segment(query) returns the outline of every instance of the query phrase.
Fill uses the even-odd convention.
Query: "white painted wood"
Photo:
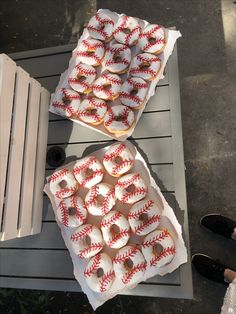
[[[22,177],[21,196],[19,210],[18,235],[18,237],[22,237],[31,234],[31,225],[33,205],[34,179],[35,181],[35,168],[36,152],[37,144],[38,126],[39,112],[41,85],[35,80],[31,78],[29,86],[29,91],[28,108],[26,126],[25,146],[24,153],[24,161],[22,173]]]
[[[22,68],[17,67],[17,69],[14,104],[14,113],[12,123],[11,143],[10,146],[9,159],[6,190],[6,197],[4,211],[2,233],[2,240],[6,240],[8,239],[15,238],[17,234],[18,210],[20,198],[21,180],[23,158],[24,146],[25,128],[27,105],[28,92],[29,80],[29,74],[25,72]]]
[[[32,225],[31,234],[38,234],[41,230],[42,219],[43,199],[43,191],[45,176],[46,154],[47,145],[48,123],[48,117],[49,111],[48,111],[50,95],[46,89],[42,88],[41,93],[39,122],[38,133],[37,148],[36,157],[37,155],[36,164],[34,191],[33,193],[34,197],[33,202]]]
[[[0,201],[0,232],[1,230],[2,217],[4,202],[4,196],[6,180],[7,172],[7,168],[9,148],[10,135],[12,116],[13,105],[14,89],[15,80],[16,64],[9,57],[2,53],[0,56],[0,153]]]

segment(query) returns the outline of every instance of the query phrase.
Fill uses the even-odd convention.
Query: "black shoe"
[[[197,253],[198,254],[193,255],[192,258],[192,263],[198,273],[199,273],[210,280],[227,285],[229,284],[224,280],[224,272],[226,268],[230,268],[221,263],[220,261],[216,260],[214,260],[210,257],[206,255]]]
[[[224,216],[217,214],[208,214],[210,215],[206,215],[201,218],[200,223],[201,226],[208,231],[210,231],[231,239],[231,236],[234,231],[234,228],[236,228],[236,222]]]

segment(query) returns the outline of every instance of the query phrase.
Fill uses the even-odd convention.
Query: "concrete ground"
[[[213,212],[224,214],[236,220],[236,195],[235,191],[236,177],[236,62],[236,1],[228,0],[162,0],[130,1],[112,0],[85,1],[73,0],[69,1],[1,0],[0,5],[0,50],[6,53],[53,46],[76,42],[83,25],[98,8],[107,8],[118,12],[140,17],[154,23],[158,23],[167,27],[174,26],[181,31],[183,37],[178,40],[178,49],[181,91],[182,116],[189,216],[191,253],[202,252],[219,258],[224,262],[236,268],[236,243],[210,234],[201,229],[198,222],[202,215]],[[222,304],[225,291],[225,287],[205,280],[193,271],[194,289],[194,300],[181,300],[119,296],[108,302],[97,311],[97,313],[194,313],[208,314],[219,313]],[[91,313],[92,311],[84,295],[55,293],[54,297],[58,302],[55,312],[69,302],[75,310],[69,313]]]

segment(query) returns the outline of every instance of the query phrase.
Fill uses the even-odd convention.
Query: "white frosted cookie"
[[[136,44],[139,38],[140,33],[141,29],[137,19],[135,18],[124,15],[123,15],[121,16],[120,16],[116,24],[115,25],[113,34],[115,39],[120,43],[125,44],[129,46],[132,46]]]
[[[108,110],[104,118],[104,125],[107,130],[112,133],[126,133],[133,127],[134,123],[135,120],[133,111],[128,107],[123,105],[115,105]]]
[[[103,74],[94,82],[93,87],[93,92],[96,97],[107,100],[112,100],[116,99],[119,95],[120,90],[122,83],[122,81],[120,77],[116,74],[108,73],[104,73],[106,74]]]
[[[50,191],[58,198],[66,198],[74,194],[78,188],[78,184],[72,172],[65,168],[63,169],[57,170],[52,174],[48,180],[48,182],[50,186]]]
[[[120,248],[125,245],[126,245],[129,239],[130,235],[130,227],[128,222],[124,215],[120,212],[115,210],[109,212],[106,216],[104,216],[100,225],[103,236],[104,239],[107,245],[112,248]]]
[[[148,83],[146,82],[142,79],[138,77],[129,77],[123,84],[121,88],[120,95],[120,100],[124,105],[128,106],[133,109],[141,109],[144,105],[144,100],[145,100],[148,88]]]
[[[83,122],[95,125],[97,125],[103,122],[105,114],[106,114],[107,110],[107,104],[104,100],[94,97],[87,97],[89,98],[83,100],[80,105],[78,109],[78,116]]]
[[[158,54],[162,52],[165,47],[166,43],[165,34],[164,28],[159,25],[151,24],[147,26],[146,27],[140,35],[139,42],[139,47],[140,47],[142,51],[150,53]]]
[[[115,191],[113,186],[109,184],[105,183],[100,183],[96,185],[95,185],[90,189],[85,197],[85,205],[88,210],[90,214],[97,216],[103,216],[109,213],[113,206],[115,205],[116,201]]]
[[[139,77],[147,81],[152,80],[156,78],[161,68],[161,60],[156,56],[149,53],[144,53],[137,55],[132,61],[130,68],[130,75],[132,76]]]
[[[98,253],[97,255],[90,259],[84,271],[84,275],[87,283],[91,290],[92,290],[99,293],[103,293],[110,290],[111,287],[115,278],[115,275],[111,258],[105,253]]]
[[[100,230],[95,226],[90,224],[84,224],[76,229],[72,234],[70,239],[71,243],[73,249],[75,254],[79,256],[81,259],[88,258],[89,258],[95,255],[101,251],[105,244]]]
[[[134,164],[134,157],[127,146],[123,143],[115,143],[110,146],[104,155],[103,162],[103,164],[105,168],[109,174],[115,177],[118,177],[122,175],[130,170]]]
[[[108,16],[106,14],[99,12],[97,12],[90,20],[87,26],[88,31],[90,36],[93,38],[101,40],[106,42],[110,40],[112,37],[113,32],[114,24],[113,20]]]
[[[76,51],[77,58],[78,58],[80,62],[84,63],[89,65],[96,66],[100,65],[104,56],[104,54],[105,50],[104,45],[101,41],[94,39],[83,39]]]
[[[53,96],[52,104],[51,105],[56,113],[62,116],[68,117],[72,117],[75,116],[78,110],[81,101],[81,97],[80,94],[73,90],[66,88],[62,88],[55,92]]]
[[[69,75],[68,82],[73,90],[74,90],[80,93],[87,94],[91,91],[92,87],[92,84],[96,78],[97,72],[92,66],[81,63],[78,63],[74,68]]]
[[[128,285],[132,285],[136,284],[142,280],[147,266],[146,262],[143,255],[137,247],[132,246],[128,245],[120,249],[118,253],[116,255],[113,260],[113,264],[116,277],[120,279],[124,284]]]
[[[64,226],[74,228],[74,227],[78,227],[86,222],[87,212],[83,201],[82,198],[76,195],[74,195],[64,199],[62,199],[58,206],[56,213],[58,219]]]
[[[140,235],[145,235],[157,228],[160,222],[161,216],[160,210],[153,200],[149,199],[145,199],[140,201],[134,204],[131,208],[128,215],[128,220],[130,224],[132,231],[136,234],[142,236]]]
[[[99,161],[95,156],[88,156],[76,161],[76,162],[74,166],[74,174],[76,178],[80,185],[87,188],[91,188],[94,185],[98,183],[102,180],[104,173],[104,169],[102,165]]]
[[[121,202],[131,204],[137,202],[145,197],[147,193],[147,187],[144,181],[139,174],[140,173],[131,173],[123,176],[118,180],[115,186],[115,192],[116,196]]]
[[[104,58],[103,63],[103,64],[105,68],[109,71],[113,73],[124,73],[127,71],[131,61],[131,51],[129,47],[125,45],[121,44],[114,44],[107,48]]]
[[[164,229],[165,230],[156,230],[148,234],[145,238],[141,246],[142,250],[142,252],[149,266],[157,267],[161,267],[171,262],[175,255],[176,251],[174,242],[168,230]]]

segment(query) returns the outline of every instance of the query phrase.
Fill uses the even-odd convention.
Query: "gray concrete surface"
[[[12,52],[47,47],[75,42],[80,32],[82,27],[97,8],[107,8],[118,12],[140,17],[154,23],[162,24],[167,27],[176,26],[182,33],[183,37],[178,40],[178,48],[181,90],[182,115],[189,215],[191,249],[192,253],[201,252],[220,258],[224,262],[236,268],[236,243],[213,235],[201,229],[198,222],[202,215],[212,212],[218,212],[226,215],[236,220],[236,195],[235,191],[236,175],[236,71],[236,1],[226,0],[161,0],[157,1],[151,0],[128,1],[115,0],[81,1],[77,0],[65,1],[60,0],[50,1],[26,1],[0,0],[0,50],[4,52]],[[225,291],[225,287],[208,281],[193,272],[195,300],[155,299],[151,298],[129,297],[119,296],[108,302],[96,312],[100,313],[192,313],[211,314],[219,313]],[[81,294],[73,296],[73,301],[76,308],[75,313],[88,313],[93,312],[87,302],[86,297]],[[57,295],[57,299],[63,298],[63,294]]]

